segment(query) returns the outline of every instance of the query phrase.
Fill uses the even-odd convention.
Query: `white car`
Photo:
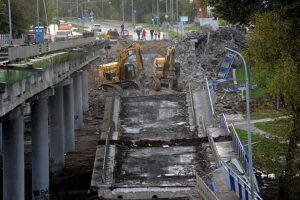
[[[59,30],[58,32],[57,30],[55,37],[55,41],[61,41],[65,40],[72,39],[76,38],[76,36],[74,36],[71,30]]]
[[[93,32],[101,32],[102,30],[101,29],[101,25],[99,24],[93,24],[91,30]]]

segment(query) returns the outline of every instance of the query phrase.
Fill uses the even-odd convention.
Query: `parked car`
[[[71,39],[73,39],[77,37],[73,35],[72,31],[68,30],[59,30],[58,32],[57,30],[55,37],[55,41],[61,41]]]
[[[93,32],[101,32],[102,30],[101,29],[101,25],[99,24],[93,24],[91,30]]]
[[[130,38],[130,34],[129,31],[125,29],[124,31],[123,29],[123,33],[121,30],[120,35],[120,37],[123,38],[129,39]]]

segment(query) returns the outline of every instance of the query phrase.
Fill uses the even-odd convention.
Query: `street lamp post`
[[[125,21],[124,10],[124,0],[122,0],[122,21],[124,22]]]
[[[12,26],[11,11],[11,4],[10,0],[8,0],[8,5],[9,19],[9,36],[10,44],[12,44]]]
[[[229,48],[225,47],[225,49],[236,54],[237,55],[242,59],[244,67],[245,72],[246,90],[246,101],[247,119],[247,128],[248,146],[248,152],[249,170],[248,174],[249,176],[250,184],[251,200],[254,200],[254,191],[253,176],[252,172],[253,172],[252,153],[251,131],[250,128],[250,101],[249,86],[248,71],[246,62],[242,55],[238,52]]]

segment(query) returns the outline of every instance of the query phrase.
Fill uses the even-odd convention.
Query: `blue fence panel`
[[[226,173],[228,173],[229,179],[229,183],[231,190],[235,192],[239,199],[243,200],[247,200],[251,199],[250,188],[249,184],[247,183],[240,177],[223,161],[221,161],[222,166],[225,170]],[[254,199],[257,200],[262,200],[262,199],[257,192],[254,192]]]
[[[228,135],[230,134],[232,138],[232,141],[234,149],[238,156],[238,157],[242,164],[248,176],[250,174],[249,169],[249,164],[247,152],[245,147],[241,140],[240,140],[234,127],[232,124],[229,126],[226,120],[226,118],[224,114],[222,114],[220,118],[221,127],[224,127],[227,134],[228,131]],[[256,190],[259,192],[258,184],[255,175],[253,171],[251,173],[253,177],[254,182],[256,187]]]

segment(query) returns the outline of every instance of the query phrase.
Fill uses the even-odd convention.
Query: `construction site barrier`
[[[235,173],[233,169],[231,169],[229,165],[228,165],[223,161],[221,159],[220,163],[221,165],[225,170],[225,171],[228,175],[228,184],[230,185],[230,189],[235,192],[235,193],[239,198],[241,200],[250,200],[251,198],[251,192],[249,184],[244,181],[244,179],[239,176]],[[254,200],[263,200],[256,191],[255,193],[254,191]]]

